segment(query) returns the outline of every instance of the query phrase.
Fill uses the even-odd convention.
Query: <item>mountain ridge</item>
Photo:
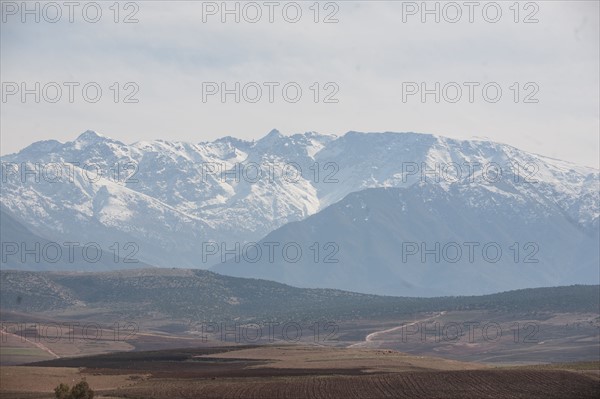
[[[122,246],[132,243],[138,246],[137,259],[147,264],[166,267],[208,268],[216,263],[203,262],[202,246],[208,242],[224,243],[227,248],[259,241],[289,223],[304,221],[339,203],[352,194],[375,188],[406,188],[422,186],[462,196],[461,201],[491,207],[499,206],[517,214],[530,214],[535,207],[537,215],[562,213],[562,218],[585,234],[594,233],[600,227],[598,198],[599,170],[525,152],[509,145],[482,140],[458,140],[436,135],[415,133],[363,133],[351,131],[340,137],[310,132],[289,136],[273,131],[258,141],[246,141],[230,137],[195,144],[165,140],[143,141],[127,144],[87,130],[71,142],[48,141],[35,143],[17,153],[1,157],[3,165],[2,208],[37,236],[53,241],[90,241],[107,248],[116,243]],[[52,182],[42,176],[39,182],[8,167],[36,169],[37,165],[60,173],[64,181]],[[431,228],[431,232],[447,229],[441,217]],[[94,265],[80,264],[80,270],[93,270]],[[338,231],[330,234],[325,241],[335,241]],[[421,197],[422,204],[431,203],[431,198]],[[35,269],[40,265],[30,264],[21,267]],[[503,173],[495,180],[494,170]]]

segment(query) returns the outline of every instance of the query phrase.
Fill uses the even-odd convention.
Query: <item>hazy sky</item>
[[[236,23],[234,14],[222,14],[222,2],[184,2],[140,1],[120,4],[118,16],[112,1],[99,2],[102,12],[97,23],[95,4],[81,2],[73,10],[73,23],[69,22],[69,8],[60,1],[49,5],[39,2],[39,23],[33,14],[23,14],[20,2],[2,2],[1,35],[1,154],[12,153],[35,141],[46,139],[71,140],[88,128],[125,142],[160,138],[195,142],[211,140],[226,135],[249,139],[259,138],[275,127],[285,134],[313,131],[340,135],[348,131],[410,131],[432,133],[458,138],[485,137],[549,156],[598,167],[600,126],[599,79],[599,2],[556,1],[514,2],[478,2],[471,10],[462,0],[452,4],[438,2],[440,21],[432,14],[422,14],[421,2],[361,1],[321,2],[315,7],[314,2],[238,3],[240,21]],[[208,96],[207,89],[235,88],[235,82],[240,82],[240,103],[229,93],[222,103],[220,93]],[[435,103],[435,93],[428,94],[423,103],[419,92],[410,96],[408,89],[434,89],[439,81],[440,103]],[[39,81],[40,103],[32,93],[21,98],[22,84],[34,91]],[[128,93],[137,103],[122,102]],[[298,87],[303,91],[297,102],[293,102]],[[94,104],[96,86],[103,92]],[[503,95],[493,103],[498,86]],[[69,84],[73,91],[73,103],[69,102]],[[228,2],[229,9],[235,9],[237,2]],[[273,102],[269,101],[269,86],[273,91]],[[87,84],[87,101],[81,89]],[[303,13],[296,18],[297,3]],[[63,96],[56,101],[58,86]],[[327,96],[338,103],[323,102]],[[263,91],[258,99],[256,86]],[[463,95],[457,100],[457,87]],[[139,22],[123,23],[126,18]],[[427,5],[434,10],[436,1]],[[114,97],[118,87],[118,103]]]

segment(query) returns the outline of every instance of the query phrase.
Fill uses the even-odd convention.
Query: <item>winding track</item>
[[[414,325],[422,322],[426,322],[436,318],[446,313],[445,311],[444,311],[428,318],[417,320],[411,323],[402,325],[388,329],[374,332],[367,335],[364,342],[359,342],[348,346],[349,348],[356,347],[365,347],[369,348],[374,341],[377,336],[382,335],[396,331],[406,327]]]

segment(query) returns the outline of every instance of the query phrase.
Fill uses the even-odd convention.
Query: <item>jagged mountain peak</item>
[[[283,135],[279,130],[274,128],[263,138],[279,138],[283,137]]]
[[[93,130],[86,130],[77,137],[76,141],[87,140],[93,140],[102,139],[109,138]]]
[[[272,129],[268,134],[254,142],[254,146],[263,148],[265,147],[278,145],[289,140],[289,136],[284,136],[280,131],[276,129]]]
[[[127,151],[129,146],[118,140],[113,139],[108,136],[99,133],[93,130],[87,130],[80,134],[75,140],[64,143],[61,149],[71,156],[73,151],[77,152],[80,151],[90,151],[97,154],[108,155],[115,152],[124,150]]]

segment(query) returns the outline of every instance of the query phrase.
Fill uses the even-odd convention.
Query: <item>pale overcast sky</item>
[[[538,153],[598,168],[600,124],[599,81],[599,1],[552,1],[520,2],[477,2],[469,23],[469,8],[461,1],[449,5],[439,1],[440,23],[434,21],[435,15],[421,14],[421,2],[360,1],[320,2],[317,24],[314,2],[278,2],[273,11],[274,23],[269,22],[269,6],[260,0],[244,8],[245,2],[239,2],[240,22],[236,23],[232,14],[222,23],[221,2],[138,1],[120,4],[117,24],[113,1],[101,2],[102,15],[97,23],[85,21],[82,1],[73,11],[74,23],[69,23],[69,9],[59,0],[62,16],[57,23],[56,7],[40,3],[40,21],[36,23],[34,14],[23,14],[20,2],[2,2],[1,35],[1,154],[8,154],[41,139],[71,140],[88,128],[128,143],[140,140],[161,139],[201,142],[227,135],[257,140],[274,127],[287,134],[309,131],[341,135],[348,131],[414,131],[460,138],[485,137]],[[203,82],[225,82],[229,88],[255,81],[264,90],[256,104],[243,100],[236,104],[232,94],[222,103],[218,94],[203,99]],[[20,93],[10,94],[24,82],[30,88],[54,82],[62,87],[62,98],[53,104],[55,85],[50,84],[38,104],[31,93],[22,101]],[[448,89],[438,104],[431,93],[423,104],[419,93],[403,99],[403,91],[424,84],[432,90],[437,82]],[[81,86],[95,81],[103,91],[97,103],[85,102]],[[282,86],[294,81],[303,91],[297,103],[287,103],[282,94]],[[502,97],[494,103],[483,98],[482,87],[487,84],[490,101],[496,87],[502,88]],[[63,82],[75,82],[73,104],[68,101],[68,88]],[[323,103],[324,97],[337,89],[337,103]],[[275,82],[273,103],[269,102],[267,82]],[[138,88],[133,97],[138,103],[122,103],[123,97]],[[95,19],[94,5],[86,7],[86,19]],[[297,3],[303,12],[297,23],[287,22],[294,19]],[[462,87],[462,98],[452,104],[457,85]],[[466,82],[475,82],[472,104]],[[120,89],[119,103],[114,103],[115,81]],[[255,97],[255,88],[248,85],[247,97]],[[502,11],[498,21],[493,23],[497,6]],[[259,21],[251,23],[259,9],[263,13]],[[316,104],[313,97],[318,85],[320,97]],[[122,23],[128,15],[138,23]],[[322,23],[328,15],[338,23]],[[513,99],[518,87],[519,100]],[[227,2],[233,10],[236,2]]]

